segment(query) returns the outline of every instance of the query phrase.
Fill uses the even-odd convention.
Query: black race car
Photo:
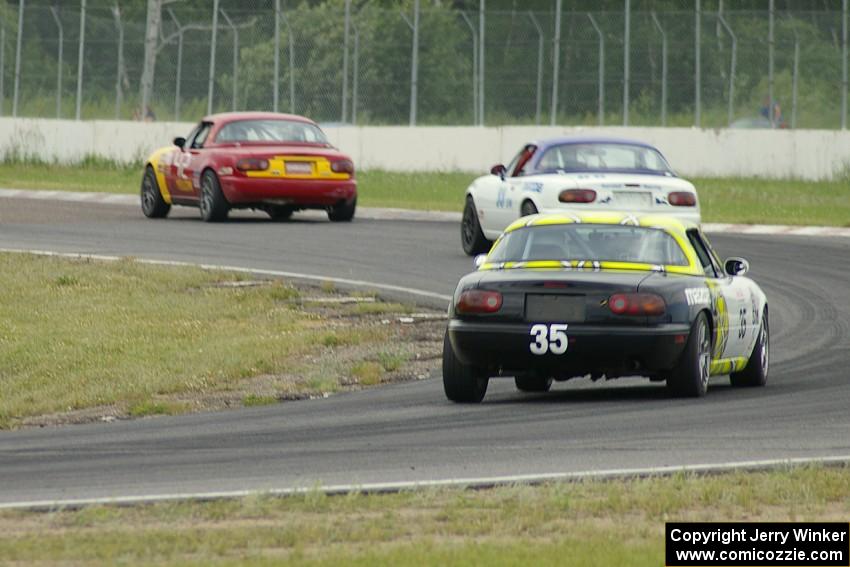
[[[768,373],[769,347],[768,305],[764,294],[755,282],[744,276],[749,267],[745,259],[730,258],[722,265],[698,226],[669,217],[590,213],[583,215],[533,215],[519,219],[507,228],[487,255],[476,257],[477,270],[461,278],[455,291],[443,351],[443,380],[446,397],[455,402],[481,402],[492,376],[513,376],[519,391],[547,392],[553,381],[590,375],[591,379],[642,376],[665,382],[674,395],[704,396],[711,375],[729,374],[734,386],[764,386]]]

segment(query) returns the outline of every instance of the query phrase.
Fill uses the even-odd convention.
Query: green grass
[[[829,182],[810,182],[795,180],[774,180],[743,178],[692,178],[700,194],[704,221],[712,222],[841,226],[850,226],[850,178]],[[460,211],[463,205],[463,193],[475,175],[461,172],[431,173],[397,173],[373,170],[358,173],[360,206],[387,207],[447,211]],[[0,187],[123,193],[138,193],[142,167],[122,165],[92,158],[76,166],[47,165],[33,162],[10,161],[0,162]]]
[[[178,268],[141,265],[128,259],[116,262],[91,262],[21,254],[0,254],[3,289],[0,299],[0,428],[15,427],[30,417],[72,413],[99,407],[119,406],[119,414],[137,417],[204,409],[207,396],[228,395],[247,406],[268,403],[280,396],[306,394],[337,389],[354,361],[375,359],[391,337],[391,326],[377,326],[367,317],[352,318],[347,307],[326,307],[319,313],[293,302],[301,292],[279,280],[265,285],[241,286],[227,285],[248,276],[183,267]],[[324,356],[329,348],[350,362],[336,374],[330,368],[322,368],[320,377],[300,368],[306,356]],[[378,301],[372,304],[381,313],[407,309]],[[337,331],[328,332],[328,320]]]
[[[663,564],[665,521],[845,521],[850,504],[850,469],[809,467],[757,473],[734,473],[703,477],[682,474],[661,478],[547,484],[540,486],[508,486],[487,490],[436,489],[377,495],[327,496],[317,491],[283,499],[263,496],[199,503],[165,503],[127,507],[90,506],[81,510],[38,513],[15,511],[0,512],[0,557],[13,564],[157,565],[397,565],[606,565],[655,566]]]

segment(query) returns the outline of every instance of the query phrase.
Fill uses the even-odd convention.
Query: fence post
[[[796,29],[794,31],[795,38],[793,66],[792,87],[792,102],[791,125],[792,130],[796,128],[797,107],[798,95],[798,81],[799,59],[800,54],[799,49],[799,38]]]
[[[553,60],[553,75],[552,94],[550,120],[550,125],[553,126],[556,124],[556,118],[558,98],[559,62],[560,49],[561,27],[562,0],[556,0],[555,30]]]
[[[180,120],[181,83],[182,77],[182,58],[183,50],[184,28],[183,28],[171,9],[169,7],[168,11],[169,15],[177,27],[178,29],[178,42],[177,59],[175,83],[175,111],[174,109],[175,122]]]
[[[351,119],[352,125],[356,125],[357,121],[358,92],[359,82],[359,29],[355,22],[352,22],[352,27],[354,34],[353,74],[352,79],[352,96]]]
[[[769,26],[768,49],[768,94],[769,120],[772,128],[776,126],[774,122],[775,118],[774,83],[774,0],[770,0],[769,5]]]
[[[120,9],[116,3],[112,10],[115,21],[116,28],[118,32],[118,46],[117,61],[116,84],[115,120],[120,119],[120,112],[122,101],[122,97],[123,91],[121,86],[122,72],[124,67],[123,54],[124,30],[120,14]]]
[[[592,14],[588,13],[588,17],[592,25],[598,36],[599,41],[598,66],[598,125],[602,126],[604,122],[604,104],[605,50],[604,36],[602,31]]]
[[[17,117],[19,96],[21,53],[22,46],[23,26],[25,6],[25,0],[19,0],[18,27],[17,29],[15,71],[13,98],[12,117]]]
[[[5,115],[5,93],[4,89],[5,61],[5,20],[0,23],[0,116]]]
[[[351,0],[345,0],[344,9],[344,29],[343,52],[342,86],[341,105],[341,121],[344,125],[347,121],[348,89],[349,61],[349,45]],[[416,30],[414,30],[414,36],[416,36]]]
[[[848,84],[848,0],[843,0],[842,19],[842,116],[841,118],[842,130],[847,129]]]
[[[289,19],[282,11],[281,13],[281,17],[287,28],[289,56],[289,99],[290,97],[289,110],[290,113],[295,113],[295,81],[294,77],[295,71],[294,48],[294,40],[293,31],[290,24]]]
[[[668,69],[667,60],[667,40],[665,31],[657,17],[656,13],[651,11],[651,16],[656,27],[661,35],[662,41],[662,56],[661,111],[661,118],[662,126],[666,126],[667,112],[667,73]]]
[[[80,27],[78,55],[77,85],[76,98],[75,119],[80,121],[81,117],[82,86],[83,82],[84,56],[85,40],[86,6],[86,0],[81,0]]]
[[[629,93],[630,71],[630,0],[625,0],[625,19],[624,42],[624,80],[623,103],[623,126],[628,126],[629,122]]]
[[[420,0],[415,0],[414,5],[414,26],[413,55],[411,89],[411,101],[410,124],[412,126],[416,125],[417,120],[418,98],[419,57],[419,40],[420,8]]]
[[[529,16],[538,33],[538,47],[537,70],[536,96],[535,117],[535,125],[540,125],[542,106],[542,90],[543,68],[543,61],[545,37],[542,28],[533,12],[529,12]]]
[[[478,75],[479,81],[478,97],[479,111],[479,122],[482,127],[485,121],[485,80],[486,58],[485,33],[485,0],[480,0],[479,11],[479,47],[480,51],[479,58],[479,71]]]
[[[478,116],[478,48],[477,33],[475,28],[467,14],[461,10],[460,15],[470,29],[472,38],[472,49],[473,53],[472,62],[472,90],[473,120],[473,125],[479,125]]]
[[[231,29],[233,36],[233,43],[232,82],[232,102],[231,107],[233,112],[237,110],[238,78],[239,39],[239,34],[238,29],[233,23],[231,19],[224,9],[222,9],[221,13],[227,24]]]
[[[695,127],[701,127],[701,11],[700,0],[695,0],[695,91]]]
[[[56,6],[51,6],[50,10],[58,29],[57,80],[56,111],[56,117],[61,119],[62,82],[63,64],[63,49],[64,33],[62,24],[58,14],[58,10]]]
[[[732,41],[731,54],[730,72],[728,92],[728,125],[732,124],[734,117],[734,83],[736,71],[737,47],[737,38],[732,29],[723,16],[719,14],[717,15],[718,21],[730,36]]]
[[[409,126],[415,126],[416,122],[417,101],[418,79],[418,68],[419,14],[420,0],[414,0],[414,17],[412,22],[402,11],[401,16],[413,32],[412,47],[410,107]]]
[[[274,17],[274,51],[273,92],[273,112],[279,112],[279,106],[280,58],[279,56],[280,44],[280,0],[275,0]]]
[[[210,48],[210,61],[208,79],[208,96],[207,113],[212,115],[213,103],[214,74],[215,72],[215,57],[217,37],[218,20],[219,4],[219,0],[214,0]]]

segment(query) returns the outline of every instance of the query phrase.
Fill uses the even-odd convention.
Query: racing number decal
[[[739,311],[739,325],[738,338],[742,340],[745,336],[747,331],[747,309],[743,307]]]
[[[530,350],[533,355],[543,355],[549,352],[556,355],[564,354],[568,348],[568,338],[566,332],[568,325],[556,323],[551,325],[541,324],[536,324],[531,327],[530,334],[534,339],[530,344]]]

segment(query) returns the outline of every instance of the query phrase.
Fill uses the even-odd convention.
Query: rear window
[[[492,263],[546,260],[565,261],[569,260],[584,261],[606,261],[683,266],[689,265],[685,254],[674,238],[661,229],[620,225],[580,224],[579,223],[523,227],[505,235],[489,254],[487,261]]]
[[[575,171],[589,172],[596,171],[638,171],[672,175],[672,170],[660,153],[653,149],[644,146],[616,143],[570,143],[550,147],[541,155],[536,170],[541,171]]]
[[[216,141],[220,143],[239,142],[288,142],[322,144],[327,144],[327,140],[323,132],[314,124],[297,121],[277,119],[262,119],[258,120],[243,120],[231,122],[223,126],[216,136]]]

